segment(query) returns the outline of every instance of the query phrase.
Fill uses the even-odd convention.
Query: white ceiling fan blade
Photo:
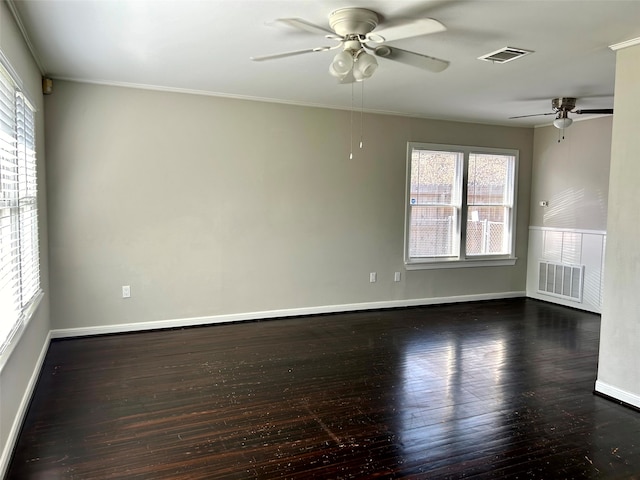
[[[375,55],[384,58],[396,61],[435,73],[441,72],[449,66],[449,62],[444,60],[413,52],[408,51],[385,45],[375,47],[374,51]]]
[[[326,51],[332,49],[332,47],[324,46],[326,47],[319,47],[308,49],[293,51],[286,52],[261,56],[250,57],[251,60],[256,61],[262,61],[282,58],[304,54],[309,53],[319,52]]]
[[[296,18],[281,18],[274,20],[273,24],[279,24],[291,27],[300,30],[308,32],[313,33],[324,35],[330,34],[331,35],[335,35],[334,32],[326,28],[313,24],[302,19]]]
[[[437,20],[429,18],[422,18],[420,19],[410,20],[399,25],[377,30],[367,35],[367,40],[377,43],[389,42],[406,38],[436,33],[447,30],[445,26]]]

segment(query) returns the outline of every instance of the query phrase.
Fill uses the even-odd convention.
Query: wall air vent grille
[[[479,57],[477,59],[487,61],[494,63],[504,63],[520,58],[533,52],[533,51],[521,49],[510,47],[504,47],[498,50]]]
[[[556,263],[542,260],[539,263],[539,279],[538,292],[544,294],[566,299],[582,303],[582,297],[584,270],[584,265],[572,265]]]

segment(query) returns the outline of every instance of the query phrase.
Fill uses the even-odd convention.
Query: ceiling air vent
[[[477,59],[496,63],[505,63],[529,54],[534,52],[532,51],[510,47],[504,47],[496,51],[481,56]]]

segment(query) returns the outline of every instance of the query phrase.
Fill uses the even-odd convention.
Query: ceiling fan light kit
[[[376,59],[371,55],[361,50],[357,51],[345,50],[336,55],[329,69],[330,74],[338,79],[343,80],[352,74],[355,81],[361,81],[372,76],[378,66]]]

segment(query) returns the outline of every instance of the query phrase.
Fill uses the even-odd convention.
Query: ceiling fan
[[[328,18],[330,29],[296,18],[279,18],[274,23],[283,24],[309,33],[322,34],[325,38],[339,42],[333,46],[323,46],[262,56],[250,57],[255,61],[263,61],[310,53],[340,49],[329,66],[329,73],[343,83],[351,83],[363,80],[372,76],[378,65],[375,56],[400,62],[432,72],[441,72],[449,66],[448,61],[400,49],[386,44],[397,40],[445,31],[446,27],[437,20],[430,18],[420,18],[409,20],[377,30],[378,26],[381,22],[381,16],[372,10],[352,7],[354,8],[342,8],[331,12]]]
[[[568,113],[577,114],[613,114],[613,109],[586,109],[574,110],[576,105],[576,98],[570,97],[559,97],[552,100],[552,112],[537,114],[508,117],[511,119],[547,115],[556,115],[553,125],[559,129],[564,129],[569,127],[574,121],[569,117]]]

